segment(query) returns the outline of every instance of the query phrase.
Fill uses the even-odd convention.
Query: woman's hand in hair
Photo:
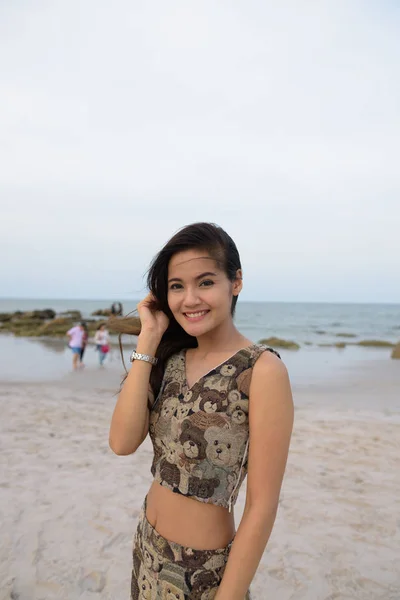
[[[151,292],[137,305],[137,308],[141,323],[141,331],[140,335],[147,334],[158,337],[160,341],[169,324],[169,319],[163,311],[157,309],[157,300]]]

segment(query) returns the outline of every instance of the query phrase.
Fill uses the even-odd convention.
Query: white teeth
[[[201,311],[203,312],[191,313],[185,313],[187,317],[192,318],[197,318],[206,314],[207,311]]]

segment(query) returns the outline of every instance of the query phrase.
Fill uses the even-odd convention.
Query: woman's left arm
[[[225,571],[214,600],[243,600],[254,576],[271,533],[277,512],[281,487],[286,465],[294,417],[294,410],[290,382],[285,365],[273,354],[265,352],[258,359],[253,370],[249,400],[249,449],[247,491],[245,507],[242,519],[233,543]]]

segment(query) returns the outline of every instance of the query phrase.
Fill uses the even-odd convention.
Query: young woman
[[[110,339],[108,331],[107,331],[104,323],[99,325],[95,334],[94,340],[96,345],[96,349],[99,354],[99,365],[102,367],[105,359],[109,351],[110,347]]]
[[[154,259],[148,274],[149,295],[138,304],[141,329],[131,369],[120,392],[112,419],[109,439],[112,450],[120,456],[134,453],[149,433],[155,449],[151,469],[154,479],[143,505],[134,543],[131,588],[131,600],[242,600],[250,598],[249,588],[269,538],[275,520],[293,424],[293,405],[288,373],[277,353],[244,337],[235,327],[233,317],[238,296],[243,286],[240,259],[235,243],[223,229],[210,223],[197,223],[184,228],[174,235]],[[248,475],[245,511],[236,532],[233,509],[242,481]]]

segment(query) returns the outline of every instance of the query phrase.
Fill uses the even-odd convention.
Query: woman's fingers
[[[137,306],[137,308],[144,306],[147,306],[151,303],[155,301],[155,297],[153,293],[151,292],[149,292],[144,299],[141,300]]]

